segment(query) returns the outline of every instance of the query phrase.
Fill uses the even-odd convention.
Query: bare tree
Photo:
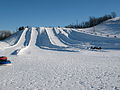
[[[9,31],[0,31],[0,40],[3,40],[12,35],[13,34]]]

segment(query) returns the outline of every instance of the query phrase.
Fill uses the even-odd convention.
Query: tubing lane
[[[33,27],[31,31],[31,36],[29,37],[30,39],[28,46],[35,46],[37,40],[38,32],[36,29],[36,28]]]
[[[57,38],[57,34],[54,29],[50,28],[51,29],[46,29],[46,31],[50,40],[53,45],[59,46],[66,47],[66,45],[60,41],[58,37]]]

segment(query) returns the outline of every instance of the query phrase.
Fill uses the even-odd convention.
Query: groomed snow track
[[[30,28],[26,28],[19,37],[17,41],[17,43],[15,43],[11,46],[6,48],[6,49],[10,49],[11,47],[12,51],[11,54],[15,55],[19,53],[24,51],[25,54],[25,50],[30,49],[28,48],[33,47],[41,49],[49,50],[60,51],[64,51],[75,52],[81,50],[79,49],[84,49],[88,48],[92,46],[97,46],[101,47],[105,49],[120,49],[120,39],[118,38],[111,38],[96,36],[84,33],[81,32],[73,29],[59,28],[49,28],[41,27],[37,28],[34,27]]]

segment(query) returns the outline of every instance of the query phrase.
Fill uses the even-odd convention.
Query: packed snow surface
[[[98,35],[103,36],[109,35],[109,37],[113,37],[116,36],[120,38],[120,17],[115,17],[117,18],[110,19],[104,22],[99,25],[92,27],[93,28],[84,29],[84,31],[90,33],[94,34],[94,33]]]
[[[114,34],[111,30],[112,36],[106,36],[106,33],[99,35],[98,36],[99,30],[95,32],[98,34],[89,33],[92,32],[91,28],[86,30],[86,32],[83,30],[70,29],[62,28],[49,28],[41,27],[37,28],[33,27],[31,28],[26,28],[25,30],[21,31],[18,32],[4,41],[0,42],[0,55],[7,56],[12,63],[12,66],[0,66],[0,90],[120,90],[120,41],[119,34]],[[100,50],[91,50],[90,48],[91,46],[102,47],[102,49]],[[118,37],[113,37],[113,35],[115,35]]]

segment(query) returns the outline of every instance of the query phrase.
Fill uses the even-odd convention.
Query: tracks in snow
[[[82,32],[77,32],[76,30],[72,30],[59,28],[43,28],[45,27],[35,28],[34,27],[29,29],[27,28],[25,29],[20,37],[18,41],[15,45],[9,47],[6,49],[10,49],[9,51],[13,50],[12,51],[12,54],[16,55],[17,54],[20,52],[26,51],[27,49],[32,47],[35,48],[44,49],[58,51],[77,51],[75,50],[79,51],[79,49],[83,49],[87,47],[90,47],[92,45],[98,45],[105,46],[107,41],[107,44],[114,43],[115,43],[116,47],[118,47],[120,44],[116,44],[117,42],[119,43],[120,41],[120,40],[112,38],[113,39],[111,39],[100,37],[84,34],[80,33]],[[112,40],[113,41],[108,41],[108,40]],[[99,43],[100,42],[102,43]]]
[[[68,47],[62,42],[61,42],[57,35],[56,30],[57,29],[52,28],[54,29],[46,29],[46,31],[48,35],[50,42],[54,45],[64,47]]]

